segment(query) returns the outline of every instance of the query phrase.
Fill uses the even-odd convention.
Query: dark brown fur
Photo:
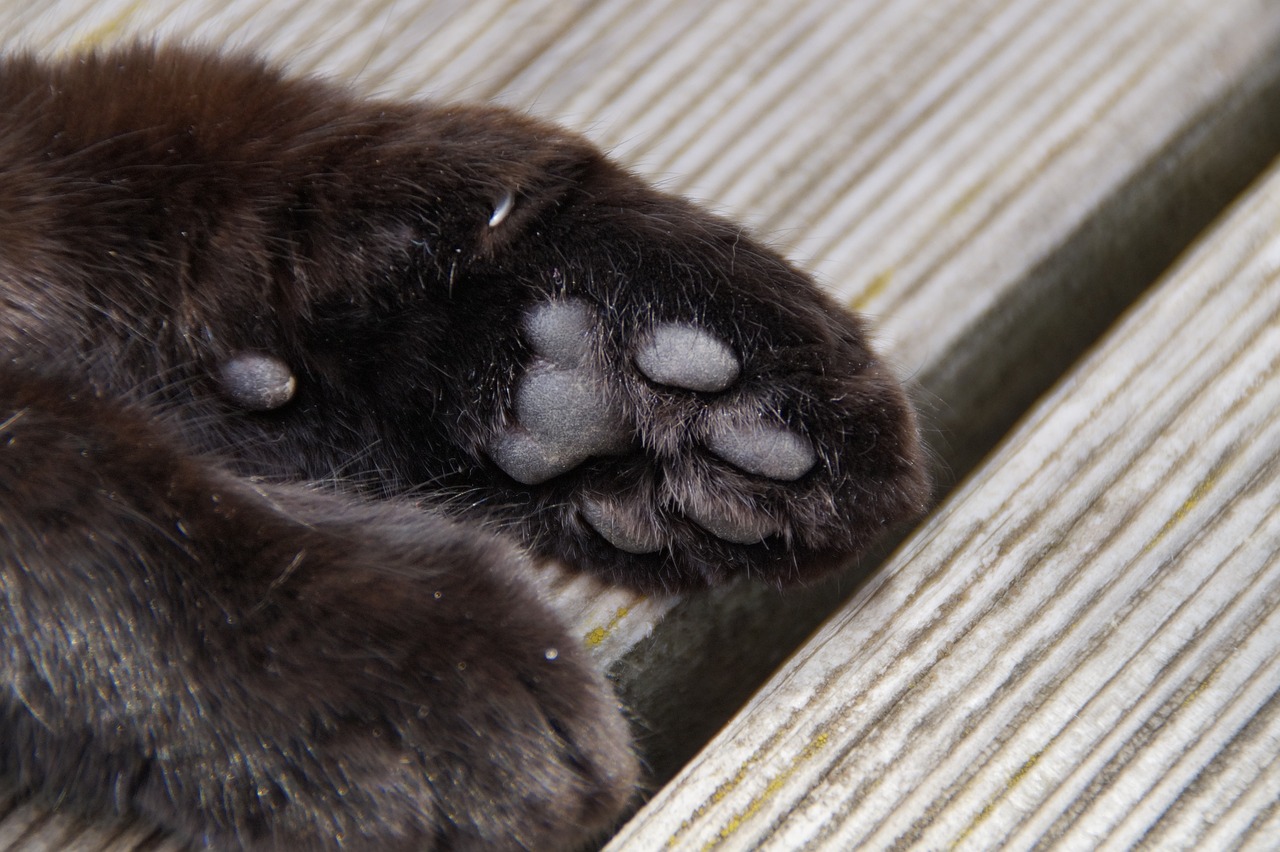
[[[927,492],[912,414],[897,384],[865,344],[860,323],[832,306],[800,272],[726,222],[646,186],[571,133],[500,109],[362,100],[329,83],[288,77],[253,60],[175,49],[138,48],[51,64],[23,55],[0,60],[0,670],[0,770],[32,789],[149,818],[214,845],[476,848],[559,847],[606,824],[627,800],[637,775],[622,723],[604,683],[520,578],[521,555],[460,518],[499,524],[527,548],[645,590],[703,586],[745,572],[780,584],[813,575],[862,550],[887,525],[921,510]],[[554,295],[586,300],[605,316],[595,350],[638,435],[629,455],[594,460],[538,486],[519,485],[488,460],[487,443],[512,417],[512,394],[530,354],[518,331],[525,310]],[[636,341],[656,320],[693,321],[731,344],[744,363],[742,381],[715,404],[764,411],[813,442],[820,465],[797,482],[762,481],[700,450],[707,401],[646,383],[630,365]],[[625,488],[672,537],[659,554],[616,550],[582,522],[579,499]],[[297,395],[276,411],[246,411],[219,388],[219,367],[240,352],[271,353],[297,374]],[[681,515],[682,501],[705,499],[769,514],[781,532],[758,545],[721,541]],[[516,195],[514,212],[494,228],[486,223],[504,193]]]

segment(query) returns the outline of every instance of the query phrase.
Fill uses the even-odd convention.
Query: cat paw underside
[[[897,519],[918,509],[924,492],[911,420],[899,391],[876,364],[869,366],[837,314],[809,306],[815,328],[786,328],[791,299],[803,303],[806,292],[767,292],[760,313],[777,318],[779,326],[732,323],[705,322],[701,315],[714,309],[621,323],[590,291],[533,297],[511,324],[522,354],[498,398],[508,400],[473,446],[475,455],[500,470],[495,506],[514,505],[515,525],[538,548],[641,588],[710,584],[741,574],[783,584],[837,567]]]
[[[527,313],[522,326],[534,356],[517,385],[515,395],[515,423],[496,434],[488,450],[497,465],[520,483],[533,486],[571,471],[595,456],[625,456],[642,437],[622,398],[623,391],[613,373],[593,360],[591,341],[601,321],[593,308],[581,299],[542,302]],[[740,471],[780,483],[796,481],[812,469],[817,460],[811,441],[782,424],[765,421],[765,412],[740,411],[740,406],[715,398],[735,384],[741,372],[740,358],[725,341],[689,323],[659,323],[635,352],[634,368],[647,380],[674,396],[686,391],[689,418],[699,413],[707,419],[703,451]],[[584,519],[606,541],[629,554],[658,553],[666,547],[670,534],[650,495],[603,491],[584,495],[581,508]],[[705,531],[728,543],[757,544],[779,532],[779,526],[765,508],[747,503],[737,507],[705,500],[697,493],[673,494],[669,502]]]

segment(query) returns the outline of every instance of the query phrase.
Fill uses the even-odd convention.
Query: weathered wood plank
[[[156,33],[256,48],[301,68],[335,74],[386,93],[493,99],[575,124],[645,173],[769,231],[819,274],[840,298],[875,317],[888,354],[921,385],[943,467],[962,472],[1280,146],[1280,9],[1270,0],[1134,0],[950,0],[892,3],[832,0],[683,3],[510,0],[395,2],[216,0],[56,0],[42,4],[0,3],[0,42],[60,49]],[[688,601],[646,598],[549,575],[547,581],[578,633],[618,675],[629,700],[648,721],[647,749],[659,776],[674,768],[853,585],[854,576],[784,598],[745,585]]]
[[[746,849],[955,848],[1275,848],[1274,820],[1280,805],[1280,417],[1280,173],[1280,167],[1048,397],[980,470],[758,695],[744,712],[617,837],[609,849],[703,848]]]

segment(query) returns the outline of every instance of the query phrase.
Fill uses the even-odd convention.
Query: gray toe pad
[[[592,528],[616,548],[625,552],[639,554],[656,552],[662,548],[663,540],[660,531],[635,512],[629,512],[615,503],[588,497],[583,503],[581,509],[583,515]]]
[[[699,502],[695,502],[685,507],[686,514],[700,526],[720,539],[738,544],[751,544],[759,542],[778,531],[776,524],[771,520],[754,512],[738,512],[718,511],[712,506]]]
[[[804,437],[779,426],[756,422],[745,425],[721,418],[712,427],[707,438],[708,448],[716,455],[744,471],[780,481],[792,481],[798,479],[810,470],[816,462],[816,454],[810,442]]]
[[[726,343],[713,335],[695,326],[681,323],[662,323],[655,327],[649,339],[636,355],[635,363],[644,375],[656,383],[697,391],[723,391],[737,380],[741,367],[738,357]]]

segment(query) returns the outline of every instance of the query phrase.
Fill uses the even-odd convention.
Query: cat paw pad
[[[636,503],[629,503],[613,498],[591,496],[584,499],[581,506],[582,515],[589,525],[604,539],[621,551],[632,554],[654,553],[661,550],[665,542],[663,530],[656,522],[651,512],[644,512],[643,507]]]
[[[648,340],[640,349],[635,358],[636,365],[647,378],[656,383],[689,390],[711,392],[722,391],[730,387],[739,377],[741,367],[738,357],[728,345],[713,335],[692,325],[667,322],[655,327]]]
[[[752,321],[713,315],[651,318],[648,311],[604,308],[589,298],[560,296],[538,300],[518,319],[520,360],[499,374],[514,377],[506,407],[494,407],[494,426],[476,449],[501,470],[506,499],[535,547],[645,587],[716,581],[737,572],[794,578],[822,558],[859,549],[873,533],[918,498],[919,477],[908,468],[913,439],[897,388],[838,327],[824,326],[825,314],[802,334],[791,328],[788,312]]]
[[[242,352],[229,358],[220,366],[218,378],[224,393],[230,400],[248,411],[269,411],[283,406],[293,398],[297,387],[297,381],[290,367],[280,358],[262,353]]]
[[[526,315],[523,329],[535,355],[517,389],[515,397],[516,424],[501,432],[490,448],[490,457],[507,474],[524,485],[535,485],[571,470],[593,456],[616,454],[629,448],[633,434],[600,369],[589,360],[595,317],[584,303],[578,301],[548,302]]]
[[[744,423],[734,412],[720,411],[714,416],[706,437],[707,447],[713,454],[743,471],[779,481],[794,481],[799,479],[815,466],[817,457],[812,445],[805,437],[782,427],[757,421]]]

